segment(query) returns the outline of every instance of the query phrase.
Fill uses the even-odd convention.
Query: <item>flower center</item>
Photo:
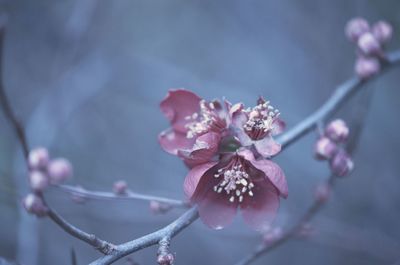
[[[220,168],[214,176],[216,178],[223,178],[218,184],[214,186],[214,191],[218,193],[225,191],[228,196],[229,194],[229,201],[233,203],[237,199],[241,203],[245,195],[254,196],[252,189],[254,185],[249,178],[249,174],[246,172],[241,164],[236,162],[232,165],[228,166],[224,168]]]
[[[259,140],[267,136],[272,131],[275,121],[280,114],[278,110],[271,106],[268,101],[261,101],[258,105],[251,109],[242,110],[247,113],[249,118],[243,127],[248,136],[253,140]]]
[[[220,111],[222,110],[217,110],[216,106],[217,102],[207,102],[204,100],[200,100],[200,111],[186,117],[184,118],[189,121],[185,126],[187,129],[186,137],[189,139],[193,138],[196,136],[201,135],[209,131],[214,131],[218,132],[226,128],[226,123],[225,119],[220,116]]]

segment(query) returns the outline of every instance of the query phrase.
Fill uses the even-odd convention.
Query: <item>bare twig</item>
[[[106,200],[137,200],[150,201],[154,201],[167,204],[176,207],[185,208],[189,208],[189,203],[184,201],[157,196],[148,195],[134,192],[129,190],[124,193],[126,194],[119,195],[111,192],[97,191],[92,191],[85,189],[81,187],[76,187],[68,185],[59,185],[55,187],[57,187],[63,191],[83,198],[95,199]]]

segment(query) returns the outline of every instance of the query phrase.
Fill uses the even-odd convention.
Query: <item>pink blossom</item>
[[[42,217],[46,215],[48,210],[48,209],[44,203],[42,198],[39,196],[35,194],[31,193],[24,197],[22,201],[23,206],[27,211],[28,212],[35,215],[39,217]]]
[[[191,202],[198,205],[199,213],[201,220],[210,227],[216,229],[220,229],[231,223],[239,207],[246,223],[251,227],[257,230],[266,230],[274,219],[279,206],[279,196],[286,198],[288,194],[288,190],[285,175],[279,166],[270,160],[264,159],[256,160],[252,152],[246,149],[242,149],[234,153],[226,154],[217,162],[210,162],[196,166],[189,172],[184,182],[184,190]]]
[[[335,142],[342,143],[346,142],[349,136],[349,129],[346,123],[341,119],[337,119],[332,121],[327,125],[327,126],[325,130],[325,135],[330,139]]]
[[[48,177],[43,173],[39,171],[31,171],[29,175],[30,186],[32,189],[33,190],[38,192],[42,191],[46,188],[48,187],[49,183]]]
[[[393,28],[390,24],[385,21],[378,21],[378,22],[374,24],[371,30],[371,31],[374,36],[381,44],[385,44],[387,42],[392,38],[393,32]]]
[[[362,34],[369,31],[369,25],[367,21],[363,18],[358,17],[350,20],[347,24],[345,28],[345,31],[346,35],[351,41],[356,42]]]
[[[47,172],[49,176],[50,180],[52,184],[58,184],[66,180],[72,176],[72,171],[73,171],[71,163],[66,159],[62,158],[56,158],[58,159],[51,160],[47,168]]]
[[[47,149],[42,147],[41,147],[33,149],[29,153],[28,162],[31,169],[39,170],[45,168],[47,165],[49,161],[49,154]]]
[[[169,153],[176,155],[182,158],[189,167],[191,167],[211,160],[217,153],[221,137],[227,133],[229,118],[225,103],[223,104],[219,101],[206,101],[190,91],[182,89],[170,90],[165,99],[161,102],[160,107],[162,111],[169,120],[172,127],[164,131],[159,136],[159,141],[162,148]]]
[[[272,137],[281,133],[285,127],[285,123],[279,118],[280,114],[278,110],[272,107],[269,102],[260,97],[255,107],[245,109],[242,103],[238,103],[231,108],[230,113],[232,117],[232,122],[236,128],[238,138],[243,146],[254,146],[259,154],[264,157],[269,157],[277,154],[281,150],[281,146]]]
[[[127,191],[128,187],[128,185],[126,181],[122,180],[117,180],[119,181],[114,182],[113,187],[113,192],[118,195],[125,195]]]
[[[346,151],[342,150],[340,150],[333,158],[330,162],[330,167],[333,173],[338,176],[341,177],[348,175],[353,169],[354,168],[354,164],[351,158],[347,153]]]
[[[382,53],[382,48],[380,43],[374,35],[370,32],[367,32],[360,36],[357,42],[357,45],[359,49],[365,56],[369,56],[378,55]]]
[[[335,153],[336,153],[337,149],[337,147],[335,143],[327,137],[323,136],[324,137],[319,138],[316,143],[314,148],[314,152],[317,159],[323,160],[332,158]]]
[[[381,68],[380,63],[378,59],[374,57],[367,57],[361,56],[357,58],[355,65],[355,71],[358,77],[362,79],[366,79],[371,77],[378,73],[380,73],[379,72]]]

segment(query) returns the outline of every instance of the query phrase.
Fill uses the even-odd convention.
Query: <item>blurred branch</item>
[[[93,191],[87,190],[81,187],[76,187],[68,185],[59,185],[55,187],[57,187],[61,190],[68,193],[72,195],[76,195],[85,199],[87,198],[91,199],[110,200],[134,200],[153,201],[167,204],[176,207],[185,208],[189,208],[189,203],[184,201],[173,199],[156,196],[149,195],[133,192],[128,190],[123,194],[119,195],[112,192],[97,191]]]

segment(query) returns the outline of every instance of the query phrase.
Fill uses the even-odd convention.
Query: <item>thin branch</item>
[[[92,191],[85,189],[81,187],[76,187],[68,185],[58,185],[56,187],[63,191],[73,195],[76,195],[83,198],[95,199],[106,200],[137,200],[150,201],[154,201],[167,204],[176,207],[185,208],[189,208],[189,203],[184,201],[156,196],[144,194],[133,192],[129,190],[124,194],[120,195],[111,192],[97,191]]]
[[[322,122],[333,114],[340,109],[340,107],[356,93],[362,85],[374,79],[374,78],[365,80],[363,81],[356,77],[353,77],[338,87],[337,88],[332,95],[322,106],[309,116],[305,119],[289,130],[285,133],[278,137],[277,141],[281,144],[283,148],[287,147],[294,142],[315,128],[319,122]],[[386,66],[375,78],[383,74],[387,70],[396,66],[400,63],[400,51],[395,51],[387,55],[387,61]]]
[[[93,262],[88,265],[108,265],[125,256],[147,247],[158,244],[162,239],[167,238],[173,238],[180,232],[192,223],[198,218],[198,212],[196,206],[187,211],[181,216],[173,222],[167,226],[159,230],[149,234],[137,239],[115,246],[114,251],[110,254],[100,258]]]

